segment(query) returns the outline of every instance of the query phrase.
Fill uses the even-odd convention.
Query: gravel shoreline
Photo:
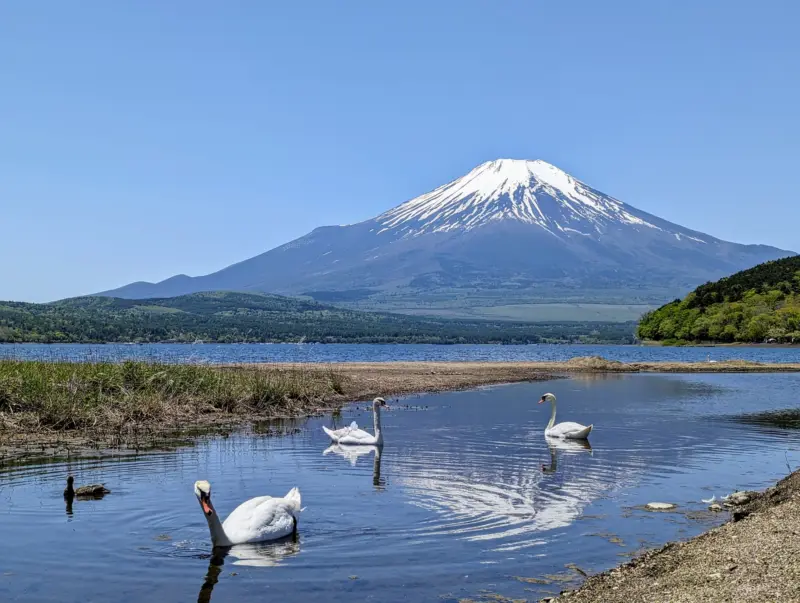
[[[734,508],[730,522],[684,542],[672,542],[657,550],[648,552],[621,566],[589,578],[579,589],[563,592],[559,597],[540,599],[544,602],[595,603],[765,603],[800,603],[800,469],[760,494],[756,494],[747,504]]]

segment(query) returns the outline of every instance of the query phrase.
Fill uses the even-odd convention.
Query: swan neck
[[[373,411],[374,431],[376,440],[381,441],[381,429],[380,408],[377,404],[373,407]]]
[[[223,526],[215,509],[211,516],[205,516],[208,524],[213,546],[230,546],[231,543],[226,534]]]
[[[552,407],[551,414],[551,416],[549,422],[546,429],[550,429],[554,426],[556,417],[556,403],[554,400],[550,402]]]
[[[557,455],[556,450],[554,446],[548,446],[550,454],[550,466],[548,472],[553,473],[557,471]]]

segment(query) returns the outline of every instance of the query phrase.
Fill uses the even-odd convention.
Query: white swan
[[[358,428],[357,422],[353,421],[350,426],[335,431],[323,426],[323,429],[333,442],[344,445],[375,445],[379,446],[383,444],[383,437],[381,432],[380,415],[380,407],[386,404],[385,399],[378,397],[373,400],[373,407],[374,435],[368,432]]]
[[[550,402],[552,406],[552,411],[550,420],[545,430],[545,436],[556,438],[573,439],[581,440],[586,439],[593,428],[593,425],[585,426],[581,424],[573,422],[563,422],[555,425],[556,411],[556,397],[551,393],[546,393],[540,399],[539,404]]]
[[[211,484],[207,481],[197,481],[194,486],[194,490],[208,523],[213,546],[229,547],[234,545],[261,542],[278,539],[294,534],[297,528],[297,517],[301,511],[301,496],[297,488],[292,488],[285,497],[279,498],[268,496],[255,497],[241,504],[233,510],[222,524],[211,500]]]

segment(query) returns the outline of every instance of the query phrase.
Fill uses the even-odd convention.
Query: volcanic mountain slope
[[[258,291],[292,295],[307,294],[325,301],[472,298],[477,305],[492,305],[496,299],[542,300],[619,299],[659,302],[684,293],[702,283],[772,259],[793,254],[770,246],[732,244],[663,220],[599,192],[547,162],[503,159],[481,164],[466,175],[364,222],[350,225],[321,227],[298,239],[214,273],[199,277],[177,276],[158,283],[138,282],[103,294],[129,298],[164,297],[211,290]]]

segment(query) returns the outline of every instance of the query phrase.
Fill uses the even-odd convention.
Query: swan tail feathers
[[[568,439],[577,439],[582,440],[587,439],[593,428],[593,425],[590,425],[579,430],[573,431],[568,433],[562,436]]]
[[[332,441],[337,442],[338,442],[338,439],[336,435],[333,431],[328,428],[324,426],[322,426],[322,428]]]
[[[291,511],[294,513],[299,513],[303,510],[301,501],[301,495],[298,488],[294,487],[286,494],[284,498],[287,502]]]

